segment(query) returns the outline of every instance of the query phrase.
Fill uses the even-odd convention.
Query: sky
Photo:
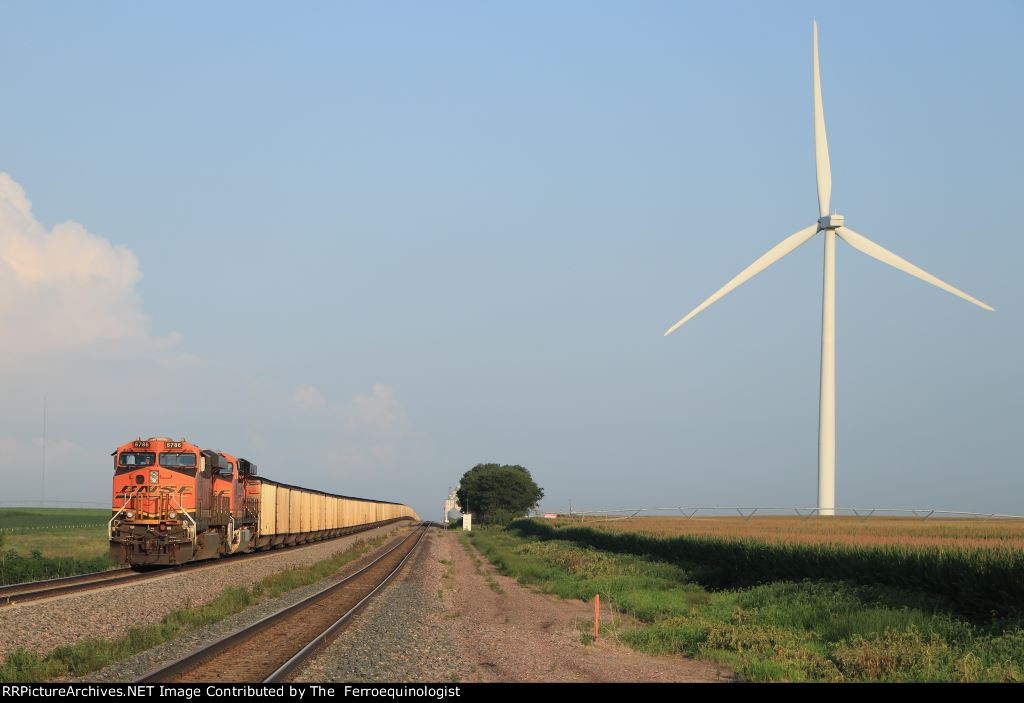
[[[3,2],[0,93],[0,503],[109,504],[112,449],[138,436],[176,436],[251,459],[268,478],[338,493],[399,501],[437,518],[450,485],[477,462],[522,464],[544,489],[544,510],[726,505],[797,507],[816,503],[822,243],[817,237],[665,339],[662,332],[776,243],[817,220],[811,80],[811,20],[819,21],[823,93],[833,175],[833,206],[855,230],[996,308],[991,314],[837,243],[837,506],[914,507],[1024,515],[1024,477],[1019,438],[1024,421],[1024,284],[1018,270],[1024,254],[1019,222],[1024,9],[1019,2],[788,3],[554,2],[67,3]]]

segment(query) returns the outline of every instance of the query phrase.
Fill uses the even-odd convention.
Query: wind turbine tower
[[[861,252],[893,267],[927,282],[989,311],[993,308],[919,268],[846,226],[844,216],[829,212],[831,192],[831,174],[821,92],[818,50],[818,27],[813,22],[813,84],[816,169],[819,217],[817,222],[788,237],[767,252],[665,332],[666,337],[715,302],[820,233],[824,236],[824,260],[819,421],[818,515],[830,516],[835,514],[836,421],[835,406],[835,249],[837,237]]]

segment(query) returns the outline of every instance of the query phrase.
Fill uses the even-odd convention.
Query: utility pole
[[[42,466],[41,489],[41,507],[45,507],[45,482],[46,460],[47,430],[47,398],[44,392],[43,401],[43,415],[42,438]]]

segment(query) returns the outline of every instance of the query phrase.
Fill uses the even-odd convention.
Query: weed
[[[650,546],[650,541],[629,541],[636,536],[600,534],[598,538],[630,538],[611,551],[593,548],[578,528],[533,537],[530,530],[478,530],[471,542],[499,571],[539,590],[589,602],[595,592],[632,618],[615,620],[601,629],[634,649],[659,654],[692,654],[732,667],[742,679],[757,681],[1013,681],[1024,679],[1024,622],[1013,617],[977,622],[944,611],[950,600],[935,593],[886,585],[871,585],[836,579],[815,580],[768,579],[754,585],[716,581],[716,591],[700,585],[716,565],[694,559],[664,558],[665,547],[642,554],[629,553],[625,546]],[[592,637],[593,622],[580,634],[583,642]],[[752,550],[751,569],[762,563]],[[825,561],[838,558],[837,553],[826,552]],[[800,545],[800,549],[812,550],[821,545]],[[557,539],[567,532],[571,540]],[[911,561],[911,570],[921,563]]]
[[[226,589],[210,602],[197,607],[184,607],[168,613],[159,623],[132,627],[125,635],[114,640],[86,639],[73,644],[60,646],[44,656],[22,649],[9,653],[0,667],[0,682],[6,683],[43,681],[53,677],[70,675],[79,676],[104,667],[174,638],[179,635],[219,621],[262,600],[275,597],[290,590],[325,578],[384,541],[379,539],[368,542],[358,542],[344,552],[306,567],[285,570],[267,577],[250,587],[233,587]]]
[[[601,550],[603,557],[584,560],[580,565],[557,563],[571,573],[582,573],[580,569],[602,569],[601,560],[616,554],[653,556],[666,568],[684,569],[692,580],[714,589],[745,587],[768,583],[814,579],[851,582],[871,586],[883,586],[924,595],[929,607],[938,608],[984,623],[993,617],[1016,618],[1024,617],[1024,550],[1011,546],[981,547],[941,546],[892,543],[870,544],[831,542],[815,543],[701,535],[660,536],[574,527],[561,528],[522,518],[508,527],[523,536],[571,542],[579,547]]]

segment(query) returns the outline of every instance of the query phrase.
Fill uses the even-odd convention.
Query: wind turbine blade
[[[837,234],[845,241],[856,249],[895,268],[918,278],[989,311],[993,311],[992,307],[939,279],[847,227],[843,226],[836,230]]]
[[[666,331],[663,336],[667,336],[712,304],[812,238],[818,232],[818,225],[814,224],[788,237],[764,254],[696,308]]]
[[[816,20],[813,24],[813,69],[814,91],[814,120],[817,187],[820,216],[826,216],[829,211],[831,191],[831,173],[821,91],[818,49],[818,30]]]

